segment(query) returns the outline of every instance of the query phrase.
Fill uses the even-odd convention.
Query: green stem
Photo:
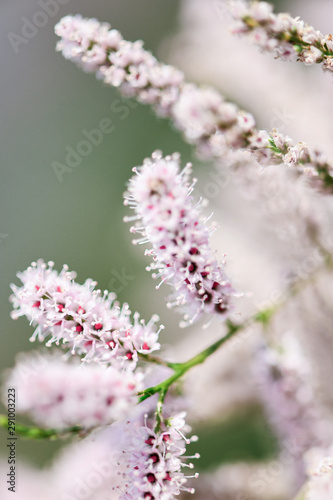
[[[283,40],[289,43],[293,46],[299,46],[302,50],[305,49],[309,50],[312,44],[303,40],[298,36],[297,31],[285,31],[277,34],[272,37],[278,40]],[[247,26],[251,30],[255,29],[261,26],[260,22],[249,16],[245,16],[242,20]],[[332,51],[328,50],[327,46],[323,47],[320,42],[315,42],[313,45],[321,51],[324,57],[332,57],[333,55]]]
[[[288,298],[296,295],[307,285],[311,283],[316,279],[318,272],[316,272],[306,278],[299,281],[292,285],[285,293],[283,299],[269,307],[258,312],[240,324],[236,324],[229,320],[226,321],[227,329],[227,333],[220,339],[204,350],[187,361],[182,363],[169,363],[163,362],[163,364],[173,369],[174,373],[168,378],[162,382],[154,386],[147,388],[138,394],[140,403],[157,393],[163,394],[162,400],[159,399],[160,407],[163,402],[166,394],[170,386],[179,379],[194,366],[201,364],[231,338],[235,336],[239,331],[243,330],[253,323],[260,323],[266,327],[274,315],[286,302]],[[325,264],[322,269],[330,269],[332,266],[331,256],[326,252]],[[160,359],[150,356],[148,361],[159,363]],[[157,412],[161,412],[161,407]]]
[[[327,162],[321,165],[318,162],[316,165],[316,170],[320,179],[322,180],[324,184],[328,189],[332,189],[333,185],[333,178],[331,174],[332,168]],[[270,137],[269,142],[268,149],[272,151],[277,158],[281,161],[283,157],[288,153],[289,147],[284,145],[284,149],[278,148],[275,143],[273,137]],[[308,159],[303,160],[299,160],[295,165],[301,166],[307,163],[311,163],[310,157],[306,158]]]
[[[68,428],[62,429],[44,429],[32,426],[28,426],[15,422],[15,435],[18,435],[27,439],[48,439],[53,440],[68,437],[74,434],[84,434],[88,431],[79,426],[73,426]],[[8,419],[6,415],[0,415],[0,427],[8,428]],[[9,437],[12,438],[16,437],[11,434]],[[13,426],[9,428],[13,431]]]
[[[243,329],[254,321],[263,322],[267,321],[268,312],[268,310],[266,310],[264,315],[260,312],[241,324],[237,325],[228,320],[226,322],[228,329],[227,333],[223,337],[195,356],[183,363],[173,363],[174,373],[167,379],[155,386],[146,389],[139,394],[139,404],[156,393],[163,394],[163,401],[167,391],[172,384],[179,379],[194,366],[201,364],[239,331]]]
[[[201,364],[221,347],[225,343],[240,331],[243,330],[253,323],[260,323],[265,326],[268,325],[272,317],[282,306],[287,300],[287,298],[295,295],[308,284],[313,282],[318,274],[318,270],[317,272],[305,279],[295,283],[286,292],[283,299],[271,307],[261,310],[240,324],[236,324],[229,320],[226,321],[227,329],[227,333],[220,339],[187,361],[182,363],[167,362],[158,357],[142,354],[139,355],[142,360],[171,368],[174,372],[170,377],[155,386],[146,389],[138,394],[140,403],[158,392],[159,396],[156,413],[156,430],[160,430],[163,419],[162,414],[164,400],[170,386],[179,379],[194,366]],[[47,439],[54,440],[68,437],[72,435],[86,436],[93,429],[85,429],[80,426],[74,426],[63,429],[45,429],[32,426],[28,426],[15,422],[15,427],[13,424],[9,425],[8,416],[0,414],[0,426],[9,430],[10,438],[14,439],[18,435],[28,439]],[[332,257],[325,248],[325,265],[320,269],[332,269]],[[303,489],[294,500],[304,500],[305,491]]]
[[[294,499],[295,500],[304,500],[306,499],[307,487],[308,486],[306,486],[302,488],[298,493]]]
[[[168,362],[159,357],[155,356],[150,356],[152,355],[146,354],[138,353],[138,357],[142,360],[147,362],[156,364],[168,367],[175,370],[177,363]]]
[[[163,405],[166,394],[167,391],[163,389],[160,392],[159,397],[158,404],[157,402],[156,417],[156,421],[155,432],[157,433],[161,430],[163,419],[162,415]]]

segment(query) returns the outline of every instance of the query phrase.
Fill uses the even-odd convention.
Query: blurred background
[[[57,38],[54,34],[54,25],[64,15],[77,13],[109,22],[131,40],[143,38],[148,49],[156,53],[161,42],[176,28],[179,2],[159,1],[91,1],[72,0],[66,5],[59,5],[59,11],[25,43],[18,45],[16,53],[8,37],[9,32],[20,35],[26,19],[31,20],[41,8],[37,0],[12,2],[4,0],[0,5],[1,41],[1,60],[4,69],[1,78],[1,195],[0,226],[2,347],[0,351],[1,368],[12,367],[16,353],[38,347],[28,342],[33,329],[23,320],[14,323],[10,318],[9,283],[17,282],[16,273],[23,270],[35,259],[53,260],[60,271],[65,262],[78,273],[78,281],[82,282],[89,277],[97,281],[100,288],[116,290],[120,300],[129,302],[132,310],[138,310],[146,319],[157,311],[166,325],[168,321],[163,295],[155,293],[155,283],[144,269],[148,263],[140,252],[132,246],[128,226],[121,221],[126,212],[122,202],[127,180],[131,175],[131,169],[158,148],[167,153],[179,150],[188,161],[192,153],[166,121],[157,119],[151,110],[141,105],[127,107],[121,111],[117,92],[100,84],[93,75],[85,75],[55,52]],[[65,174],[61,183],[52,167],[53,162],[65,163],[66,147],[76,148],[77,144],[85,138],[82,131],[96,129],[105,117],[113,121],[114,129],[82,162],[72,173]],[[21,458],[26,452],[33,461],[44,461],[49,454],[49,447],[43,443],[37,444],[21,443]],[[169,331],[178,324],[178,319],[171,318]],[[111,103],[122,112],[112,112]]]
[[[177,64],[195,82],[215,84],[224,94],[255,114],[260,126],[270,129],[275,126],[299,140],[304,139],[332,154],[332,77],[319,69],[277,62],[269,55],[264,56],[244,41],[235,41],[237,54],[242,54],[239,44],[244,43],[243,62],[234,59],[225,33],[224,12],[220,1],[178,0],[70,0],[42,26],[30,32],[30,37],[15,45],[10,33],[18,35],[41,8],[38,0],[2,0],[0,8],[1,39],[0,116],[1,171],[0,250],[1,281],[0,286],[1,339],[0,362],[2,369],[13,366],[16,353],[38,347],[28,342],[33,330],[23,318],[15,322],[10,319],[10,282],[19,283],[15,274],[39,258],[55,261],[55,268],[60,270],[64,263],[77,272],[79,283],[90,277],[97,281],[100,288],[116,291],[120,301],[126,301],[146,319],[157,312],[166,328],[162,342],[169,344],[190,334],[179,329],[177,314],[169,313],[165,306],[166,289],[155,292],[155,283],[144,268],[148,263],[140,249],[132,246],[128,226],[121,221],[127,210],[122,205],[123,194],[133,166],[138,165],[157,148],[167,154],[179,150],[184,162],[193,161],[200,189],[204,190],[206,174],[192,150],[166,120],[157,118],[148,107],[121,100],[117,91],[98,82],[93,75],[84,74],[54,51],[57,39],[53,31],[54,24],[64,15],[77,13],[109,22],[129,40],[143,39],[146,47],[165,61]],[[227,253],[231,276],[242,289],[253,293],[252,304],[259,304],[279,283],[278,275],[283,259],[295,257],[287,228],[278,234],[271,226],[262,228],[261,239],[257,240],[257,229],[267,209],[267,190],[258,216],[251,193],[245,198],[239,195],[237,186],[232,186],[219,197],[212,196],[210,201],[224,232],[215,238],[220,254]],[[202,434],[199,450],[203,456],[199,467],[205,470],[224,462],[242,460],[266,460],[274,457],[277,447],[276,440],[256,401],[231,419],[216,414],[209,427],[199,423]],[[95,129],[105,117],[112,120],[114,128],[71,173],[65,173],[61,181],[53,168],[54,161],[64,164],[68,148],[75,148],[85,137],[83,131]],[[321,0],[321,9],[311,1],[274,2],[277,7],[303,17],[325,33],[330,31],[329,23],[333,13],[331,2]],[[31,443],[19,440],[18,457],[40,466],[50,461],[59,444],[46,442]],[[262,282],[255,281],[260,269],[264,269]],[[247,49],[253,56],[246,66]],[[282,223],[291,222],[286,211]],[[187,359],[185,343],[182,358]],[[280,215],[274,208],[269,215]]]

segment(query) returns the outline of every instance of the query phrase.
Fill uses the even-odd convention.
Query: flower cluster
[[[143,48],[141,41],[129,42],[123,39],[118,31],[113,29],[106,23],[100,23],[95,19],[85,19],[78,15],[64,17],[55,27],[56,34],[61,37],[56,48],[62,52],[65,58],[74,62],[85,71],[96,72],[98,78],[110,85],[119,88],[123,95],[130,97],[136,97],[139,101],[152,105],[158,114],[168,117],[183,134],[186,141],[195,145],[200,156],[221,159],[232,166],[240,165],[238,152],[248,151],[254,154],[255,159],[265,165],[283,162],[288,165],[298,167],[299,171],[307,174],[320,187],[333,188],[333,167],[320,152],[312,151],[303,143],[294,144],[288,139],[288,149],[283,151],[271,144],[271,137],[265,130],[257,131],[253,115],[240,109],[234,104],[229,102],[217,91],[209,87],[202,87],[184,82],[183,74],[172,66],[163,64]],[[256,18],[266,26],[264,19],[272,15],[269,5],[261,2],[251,7]],[[236,17],[244,18],[247,7],[241,1],[234,10]],[[289,51],[294,51],[293,47],[288,43]],[[325,59],[324,64],[328,64],[331,59]],[[248,159],[243,155],[245,165]],[[304,161],[305,149],[307,153]],[[287,138],[283,138],[286,144]]]
[[[273,52],[276,57],[284,60],[291,61],[296,59],[308,65],[318,63],[322,64],[324,70],[333,71],[333,39],[331,35],[325,36],[321,33],[298,18],[293,18],[289,13],[284,13],[274,14],[272,5],[266,2],[260,1],[254,1],[249,3],[243,0],[237,0],[232,3],[232,12],[236,22],[232,29],[235,34],[250,34],[253,41],[264,51]]]
[[[100,23],[95,19],[85,19],[78,15],[63,17],[55,28],[56,34],[62,38],[57,45],[57,50],[61,51],[65,58],[73,61],[86,72],[97,72],[99,78],[103,79],[106,83],[119,88],[122,93],[128,97],[134,96],[141,102],[154,105],[160,114],[165,115],[169,113],[170,106],[177,100],[180,86],[184,79],[183,73],[171,66],[159,63],[153,55],[144,49],[142,41],[131,42],[124,40],[119,32],[111,27],[108,23]]]
[[[96,283],[89,279],[82,285],[73,281],[77,274],[68,271],[68,267],[64,266],[59,274],[53,268],[53,261],[46,264],[43,260],[39,260],[26,270],[18,275],[23,285],[19,287],[12,285],[13,294],[10,299],[14,308],[12,315],[14,320],[21,316],[26,316],[32,325],[37,327],[31,339],[43,341],[50,336],[46,346],[62,343],[70,347],[70,353],[83,356],[84,360],[113,365],[117,367],[124,366],[135,368],[139,353],[147,354],[159,348],[158,338],[160,330],[156,331],[155,322],[159,319],[155,314],[146,325],[143,320],[139,320],[139,313],[134,313],[134,324],[131,320],[131,311],[126,303],[121,308],[115,300],[116,296],[106,291],[102,294],[100,290],[95,289]]]
[[[217,261],[210,247],[210,234],[213,228],[206,225],[204,220],[200,215],[200,202],[195,204],[191,195],[194,183],[190,178],[191,168],[189,163],[180,173],[180,159],[178,153],[163,158],[160,152],[155,152],[150,159],[146,159],[141,167],[133,169],[136,173],[129,182],[128,191],[125,195],[125,204],[135,210],[136,216],[124,218],[128,221],[137,220],[136,224],[131,228],[131,232],[140,233],[142,237],[133,243],[150,243],[153,247],[145,253],[153,257],[153,264],[147,269],[158,271],[153,276],[172,286],[175,290],[170,305],[179,306],[185,311],[184,321],[189,325],[204,313],[226,316],[230,309],[230,300],[233,290],[222,266]]]
[[[305,498],[305,500],[331,500],[333,497],[333,456],[327,457],[320,461],[316,468],[311,472],[311,476]]]
[[[238,110],[236,105],[226,102],[222,96],[213,89],[199,87],[193,84],[184,84],[184,74],[172,66],[159,63],[154,56],[143,48],[141,41],[131,42],[123,40],[119,32],[106,23],[99,23],[94,19],[84,19],[80,16],[66,16],[55,26],[55,33],[62,38],[57,45],[57,50],[61,51],[65,58],[73,61],[85,71],[96,72],[98,77],[111,86],[118,87],[126,97],[135,97],[141,102],[153,105],[160,114],[171,117],[176,125],[189,141],[204,146],[207,139],[218,130],[222,134],[223,142],[230,147],[244,147],[247,143],[246,137],[254,126],[254,119],[252,115]]]
[[[249,147],[257,160],[263,166],[282,162],[285,166],[296,168],[300,173],[304,173],[310,177],[313,184],[323,187],[328,190],[332,190],[333,186],[333,166],[326,156],[318,150],[310,148],[305,142],[294,143],[291,138],[282,134],[275,130],[270,135],[263,130],[258,132],[254,132],[251,138],[251,143]]]
[[[20,359],[8,377],[7,382],[7,387],[15,387],[19,395],[17,406],[18,412],[27,414],[44,427],[64,428],[75,425],[79,425],[86,428],[108,424],[126,417],[137,401],[137,393],[141,388],[142,373],[126,371],[122,372],[113,367],[102,368],[96,365],[92,365],[64,362],[61,355],[47,355],[38,357],[30,354]],[[36,370],[36,363],[41,368]]]
[[[171,500],[183,490],[194,494],[194,489],[185,487],[188,478],[181,470],[185,467],[193,468],[193,464],[185,461],[190,458],[199,458],[199,453],[191,457],[184,457],[186,449],[184,445],[196,440],[196,435],[187,440],[182,431],[186,430],[184,417],[186,413],[181,413],[169,418],[157,429],[153,430],[148,424],[137,426],[135,424],[127,425],[128,438],[126,442],[126,448],[119,459],[119,465],[123,465],[124,473],[124,483],[120,500]],[[193,477],[198,477],[196,473]]]
[[[320,410],[320,406],[313,386],[311,368],[296,339],[285,336],[276,347],[264,347],[260,349],[258,368],[261,394],[270,420],[282,442],[291,448],[292,455],[298,468],[295,472],[298,480],[301,485],[305,477],[305,471],[303,459],[305,452],[315,447],[326,448],[331,442],[332,436],[329,424]]]
[[[235,104],[226,101],[221,94],[214,89],[209,87],[199,87],[194,84],[185,84],[182,88],[179,98],[172,108],[172,117],[176,126],[183,132],[188,142],[198,144],[200,150],[205,150],[209,145],[214,155],[214,150],[213,143],[209,144],[211,136],[215,136],[215,142],[218,142],[219,147],[230,148],[235,149],[245,147],[248,143],[248,139],[255,127],[255,121],[253,116],[249,113],[239,110]]]

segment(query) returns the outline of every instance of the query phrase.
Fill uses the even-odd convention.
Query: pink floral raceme
[[[187,440],[183,433],[188,430],[184,418],[186,414],[183,412],[169,418],[154,431],[146,421],[144,426],[138,422],[127,424],[124,431],[126,446],[120,456],[118,465],[124,470],[122,486],[118,486],[121,493],[119,500],[171,500],[182,491],[194,493],[194,489],[184,486],[188,479],[181,470],[185,467],[194,468],[193,464],[186,461],[192,458],[199,458],[199,454],[189,457],[184,456],[186,449],[184,445],[197,440],[196,435]],[[189,477],[197,477],[197,474]]]
[[[263,50],[269,52],[273,52],[277,58],[290,61],[295,60],[301,61],[307,65],[318,63],[322,64],[324,70],[333,71],[333,40],[332,35],[325,36],[320,32],[307,24],[299,18],[293,18],[290,14],[286,13],[274,14],[272,4],[262,1],[257,1],[247,2],[242,0],[231,1],[233,15],[236,21],[231,31],[237,34],[249,34],[254,42]]]
[[[138,372],[125,371],[121,372],[113,367],[102,367],[74,362],[65,362],[60,355],[38,355],[34,354],[22,355],[6,380],[6,387],[15,387],[19,396],[17,402],[17,412],[26,413],[39,424],[45,427],[65,428],[70,426],[77,425],[87,428],[108,424],[126,417],[137,402],[137,393],[141,389],[142,373]]]
[[[139,40],[134,43],[124,40],[119,32],[111,27],[108,23],[100,23],[95,19],[85,19],[78,15],[63,17],[55,27],[55,33],[62,38],[57,45],[57,50],[61,51],[65,58],[73,61],[82,69],[87,72],[97,72],[97,76],[112,86],[119,87],[122,93],[129,97],[135,96],[142,102],[154,105],[160,114],[167,114],[170,107],[178,97],[179,87],[184,79],[183,73],[171,66],[161,63],[150,53],[143,49],[143,42]]]
[[[47,346],[62,343],[70,347],[70,353],[82,356],[84,360],[113,365],[117,367],[124,366],[134,369],[138,358],[138,353],[146,354],[159,349],[158,336],[161,328],[157,331],[155,326],[158,316],[154,315],[146,325],[143,320],[139,320],[139,313],[133,313],[134,322],[131,321],[131,312],[126,302],[122,307],[115,301],[116,295],[106,291],[102,294],[100,290],[95,290],[96,282],[88,279],[82,286],[74,281],[76,274],[68,271],[66,264],[59,274],[53,268],[53,261],[46,264],[43,260],[39,260],[17,276],[22,280],[22,287],[12,286],[13,293],[10,298],[14,308],[12,314],[13,320],[25,315],[36,329],[31,339],[43,341],[48,337]]]
[[[331,500],[333,497],[333,456],[327,456],[318,463],[309,472],[310,479],[305,493],[304,500]]]
[[[191,165],[187,164],[184,170],[180,173],[180,156],[176,154],[163,158],[160,152],[155,152],[150,159],[146,159],[141,167],[134,169],[136,175],[131,178],[125,198],[125,204],[130,206],[137,214],[133,217],[124,218],[128,221],[137,220],[136,224],[130,230],[134,233],[140,233],[142,237],[133,243],[144,243],[149,242],[152,246],[151,250],[146,250],[146,254],[153,256],[153,262],[148,269],[158,271],[152,277],[161,278],[161,283],[166,282],[174,288],[169,306],[179,306],[185,313],[183,326],[196,320],[204,313],[227,317],[231,307],[231,297],[234,292],[221,264],[219,264],[210,246],[210,234],[214,228],[208,226],[200,215],[201,204],[193,201],[192,193],[194,182],[190,179]]]
[[[244,151],[251,152],[256,160],[265,166],[275,162],[299,168],[299,172],[306,173],[320,187],[333,189],[333,168],[331,162],[325,158],[323,154],[310,148],[304,143],[295,144],[290,139],[279,134],[283,148],[274,143],[274,137],[264,130],[257,130],[254,117],[249,113],[240,109],[234,104],[228,101],[215,89],[185,82],[183,73],[172,66],[161,63],[149,52],[144,49],[141,41],[131,42],[124,40],[118,31],[111,28],[108,23],[101,23],[95,19],[85,19],[78,15],[64,17],[55,27],[55,32],[61,39],[57,45],[57,50],[62,52],[65,58],[72,61],[85,71],[95,72],[97,77],[113,87],[118,87],[124,96],[134,97],[141,102],[152,105],[157,113],[171,119],[174,124],[183,134],[188,143],[195,144],[199,156],[222,159],[223,163],[233,167],[238,166],[241,162],[238,154]],[[247,158],[242,154],[243,163],[248,164]],[[269,8],[261,8],[265,13]]]
[[[253,116],[238,109],[236,105],[229,103],[214,89],[207,87],[201,88],[193,84],[185,84],[183,73],[172,66],[161,63],[149,52],[144,49],[142,41],[131,42],[124,40],[119,32],[106,23],[100,23],[95,19],[85,19],[78,15],[64,17],[55,27],[55,33],[62,38],[57,45],[57,50],[62,52],[64,57],[74,62],[84,71],[93,72],[107,84],[119,88],[123,95],[136,98],[141,102],[152,105],[159,114],[170,117],[190,142],[199,145],[203,151],[208,138],[218,130],[225,145],[236,147],[242,147],[247,144],[247,138],[255,124]]]
[[[290,447],[294,463],[295,479],[298,488],[302,485],[305,479],[305,471],[304,456],[306,452],[313,448],[326,448],[331,444],[332,438],[331,426],[328,417],[323,410],[320,400],[317,396],[313,382],[311,367],[302,350],[300,345],[295,338],[285,334],[279,341],[278,345],[270,347],[264,346],[258,352],[257,370],[259,377],[261,395],[270,421],[274,427],[283,447]]]

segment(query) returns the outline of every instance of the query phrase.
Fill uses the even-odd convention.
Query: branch
[[[332,35],[328,35],[324,36],[322,33],[298,18],[293,18],[289,13],[274,14],[272,5],[266,2],[253,1],[248,3],[241,0],[231,1],[231,12],[236,22],[231,31],[236,34],[245,35],[250,35],[253,42],[260,47],[261,50],[274,53],[275,57],[286,61],[295,60],[302,62],[307,65],[317,64],[321,64],[324,71],[333,71],[333,50]],[[260,32],[260,36],[254,36]]]
[[[187,361],[182,363],[173,363],[174,374],[164,381],[139,393],[139,404],[156,393],[164,394],[163,399],[170,386],[184,375],[188,371],[193,367],[203,363],[208,358],[230,339],[236,335],[240,331],[244,329],[253,322],[266,323],[273,314],[271,308],[258,313],[242,323],[237,325],[229,320],[226,321],[227,327],[227,333],[220,339],[198,354],[191,358]]]
[[[166,361],[159,357],[146,354],[138,353],[138,358],[146,362],[155,364],[168,367],[172,369],[174,369],[177,367],[177,363],[170,362]]]
[[[163,400],[171,385],[179,379],[188,371],[193,367],[203,363],[209,357],[230,339],[234,337],[239,332],[245,329],[253,323],[259,323],[266,327],[278,310],[287,302],[288,298],[295,296],[308,285],[314,282],[320,272],[324,269],[332,269],[332,262],[331,258],[327,253],[325,263],[322,268],[315,272],[306,279],[300,280],[291,286],[285,293],[283,297],[280,301],[265,309],[261,310],[240,324],[236,324],[229,320],[226,321],[227,329],[227,333],[220,339],[207,348],[196,355],[187,361],[182,363],[166,363],[166,365],[173,369],[174,373],[168,378],[162,382],[154,386],[148,388],[138,393],[139,399],[138,403],[140,403],[157,393],[163,394]],[[151,355],[150,362],[158,362],[159,358],[154,359]]]
[[[239,152],[247,152],[262,165],[266,166],[275,163],[282,163],[309,177],[313,185],[333,193],[333,164],[319,151],[310,148],[303,142],[295,143],[275,130],[271,134],[264,130],[258,130],[253,116],[225,99],[219,92],[212,88],[203,88],[185,81],[183,73],[174,67],[161,63],[142,47],[142,42],[126,42],[126,57],[123,52],[123,40],[119,31],[113,30],[112,44],[108,41],[109,25],[77,16],[66,16],[56,25],[55,32],[60,38],[56,49],[62,52],[65,58],[71,60],[86,72],[95,72],[97,77],[105,83],[119,89],[125,97],[135,97],[139,102],[151,105],[158,115],[169,118],[182,133],[185,141],[196,146],[198,155],[207,158],[223,160],[223,165],[232,166],[239,163]],[[283,36],[291,39],[287,31],[282,31]],[[95,29],[91,31],[91,22],[95,23]],[[326,44],[332,44],[331,40],[327,39]],[[98,61],[95,54],[99,54]],[[245,164],[247,158],[243,156]],[[124,66],[124,57],[127,58]]]
[[[27,439],[48,439],[53,440],[66,438],[72,435],[78,435],[82,436],[87,434],[91,430],[84,429],[80,426],[73,426],[68,428],[62,429],[46,429],[40,428],[33,426],[28,426],[15,422],[15,433]],[[0,427],[7,429],[8,427],[8,418],[4,415],[0,415]],[[12,439],[15,437],[11,435]]]

